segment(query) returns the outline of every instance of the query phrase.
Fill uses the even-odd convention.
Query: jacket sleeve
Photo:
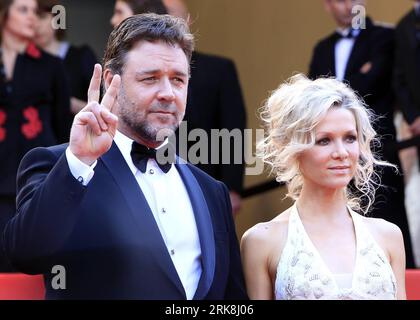
[[[318,43],[315,47],[312,54],[310,65],[309,64],[308,78],[314,80],[320,76],[321,76],[321,72],[319,66],[319,61],[323,61],[323,59],[320,55],[319,50],[320,52],[320,44]]]
[[[51,264],[54,260],[54,256],[62,248],[78,219],[79,213],[78,207],[84,195],[87,188],[83,186],[71,175],[64,152],[59,155],[46,148],[36,148],[31,151],[23,158],[17,174],[17,213],[8,223],[4,231],[4,250],[10,262],[17,270],[28,273],[41,273],[50,272]]]
[[[347,79],[351,87],[363,97],[376,92],[385,84],[391,79],[392,73],[392,67],[394,56],[394,30],[389,28],[378,28],[372,36],[370,40],[370,54],[367,62],[371,62],[371,69],[367,72],[363,74],[360,70],[354,73]]]
[[[396,95],[401,109],[406,120],[409,124],[413,123],[416,118],[420,116],[420,109],[416,107],[416,106],[410,94],[407,82],[406,74],[405,76],[404,71],[403,63],[406,58],[407,52],[404,48],[403,42],[406,41],[404,33],[402,31],[398,26],[395,34],[396,38],[395,40],[396,46],[395,54],[394,71],[393,84]]]
[[[80,49],[82,50],[81,65],[82,76],[84,95],[83,97],[77,97],[80,99],[84,98],[82,100],[87,101],[87,94],[90,82],[90,80],[92,76],[95,64],[99,62],[98,61],[95,54],[89,46],[84,46]]]
[[[249,300],[246,291],[244,277],[240,254],[239,244],[233,219],[232,211],[228,193],[226,186],[221,183],[225,199],[226,208],[227,212],[226,216],[225,216],[229,234],[229,249],[230,255],[229,272],[227,285],[224,300]]]

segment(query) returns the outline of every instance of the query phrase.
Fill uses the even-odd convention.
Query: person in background
[[[118,25],[125,19],[135,14],[148,13],[148,12],[152,13],[161,14],[167,14],[167,11],[162,1],[148,0],[118,0],[115,2],[113,15],[111,18],[110,22],[114,29]]]
[[[71,92],[71,112],[74,114],[78,113],[86,104],[87,98],[86,94],[89,84],[90,78],[97,60],[95,54],[89,46],[85,45],[79,47],[72,45],[65,40],[65,29],[54,29],[52,25],[53,17],[52,11],[53,7],[60,4],[60,0],[38,0],[39,6],[39,10],[40,22],[36,31],[35,43],[44,50],[49,53],[62,59],[68,76]]]
[[[19,164],[24,154],[34,147],[43,146],[48,146],[68,141],[71,120],[68,84],[64,69],[60,60],[39,49],[33,42],[38,22],[38,6],[36,0],[0,0],[0,158],[2,162],[0,170],[0,272],[13,271],[3,253],[3,230],[8,220],[16,214],[16,176]]]
[[[394,87],[399,106],[405,119],[404,125],[408,127],[406,138],[411,138],[416,136],[420,136],[420,92],[419,88],[420,82],[420,0],[416,0],[411,10],[400,20],[396,28],[395,35],[395,39],[396,47],[395,52],[394,75]],[[406,204],[409,217],[414,254],[417,267],[420,267],[420,221],[419,216],[420,204],[420,200],[418,196],[420,193],[420,147],[418,146],[413,155],[408,158],[407,165],[409,165],[406,176]]]
[[[365,19],[365,25],[361,24],[352,11],[355,5],[365,6],[365,0],[323,0],[326,10],[336,22],[337,28],[333,33],[318,42],[314,49],[310,65],[309,76],[312,80],[322,76],[335,76],[338,80],[346,82],[364,98],[369,108],[373,109],[378,116],[374,126],[382,140],[382,146],[379,152],[380,156],[387,161],[396,165],[401,168],[398,152],[387,147],[394,145],[396,141],[396,131],[394,123],[395,97],[392,88],[392,75],[394,54],[394,30],[386,26],[374,24],[370,18],[363,16],[361,20]],[[383,218],[398,225],[403,233],[406,252],[407,267],[411,268],[415,266],[405,204],[404,181],[402,173],[397,173],[390,167],[383,167],[381,186],[376,194],[376,198],[370,213],[372,217]]]
[[[401,231],[396,225],[381,219],[364,217],[374,201],[375,183],[378,168],[393,165],[379,160],[371,149],[376,134],[371,124],[373,118],[363,102],[350,87],[334,78],[311,80],[302,75],[296,75],[273,92],[267,101],[261,115],[266,127],[267,136],[258,146],[258,151],[265,162],[270,165],[278,180],[287,183],[288,195],[296,202],[291,207],[268,222],[260,223],[245,232],[242,239],[241,248],[247,291],[250,299],[277,299],[281,300],[310,299],[346,299],[405,299],[405,263],[404,244]]]
[[[416,136],[420,135],[420,91],[418,90],[420,82],[420,0],[414,1],[414,8],[403,17],[396,27],[395,37],[396,41],[395,73],[394,82],[397,96],[405,118],[410,125],[411,133]]]
[[[246,112],[238,75],[233,61],[226,58],[194,51],[192,57],[191,76],[185,118],[188,134],[195,129],[203,129],[208,138],[208,151],[207,158],[209,163],[193,163],[208,174],[226,184],[228,188],[234,215],[238,214],[241,208],[242,200],[240,195],[243,189],[244,161],[243,153],[244,145],[243,135],[246,124]],[[162,9],[163,3],[170,15],[182,18],[190,23],[188,10],[184,2],[180,0],[148,0],[150,1],[116,1],[114,15],[111,20],[113,27],[117,26],[122,20],[128,16],[145,12],[163,13]],[[240,130],[242,139],[238,140],[231,139],[228,144],[230,163],[222,164],[222,153],[219,149],[219,155],[214,157],[211,145],[217,142],[210,140],[212,129]],[[181,136],[182,127],[177,133],[178,150],[180,150],[179,144],[187,143],[187,154],[196,141],[179,141],[186,138]],[[218,158],[218,163],[211,163],[213,158]],[[234,163],[234,159],[239,159],[238,163]],[[124,15],[118,14],[124,11]],[[136,7],[133,2],[137,3]]]

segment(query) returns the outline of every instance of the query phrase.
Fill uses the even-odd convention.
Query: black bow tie
[[[168,162],[163,164],[159,163],[156,158],[156,149],[149,148],[134,141],[132,145],[132,149],[130,154],[133,162],[136,167],[143,173],[147,172],[146,171],[148,159],[154,159],[163,172],[166,173],[171,169],[172,163]]]

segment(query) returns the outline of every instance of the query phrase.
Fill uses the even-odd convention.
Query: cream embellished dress
[[[356,236],[356,260],[353,274],[332,274],[307,234],[301,221],[295,203],[290,212],[288,228],[288,237],[277,268],[275,284],[275,298],[279,300],[302,299],[327,299],[331,300],[340,299],[396,299],[396,280],[392,269],[385,254],[373,238],[364,223],[361,216],[349,209],[354,225]]]

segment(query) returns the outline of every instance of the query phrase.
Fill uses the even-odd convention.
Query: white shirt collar
[[[64,60],[67,54],[70,47],[70,43],[64,41],[60,43],[60,45],[58,55],[60,58]]]
[[[361,30],[359,29],[353,29],[349,27],[347,28],[342,28],[338,27],[336,30],[336,32],[337,32],[343,36],[347,36],[351,30],[353,32],[353,36],[356,37],[358,36]]]

